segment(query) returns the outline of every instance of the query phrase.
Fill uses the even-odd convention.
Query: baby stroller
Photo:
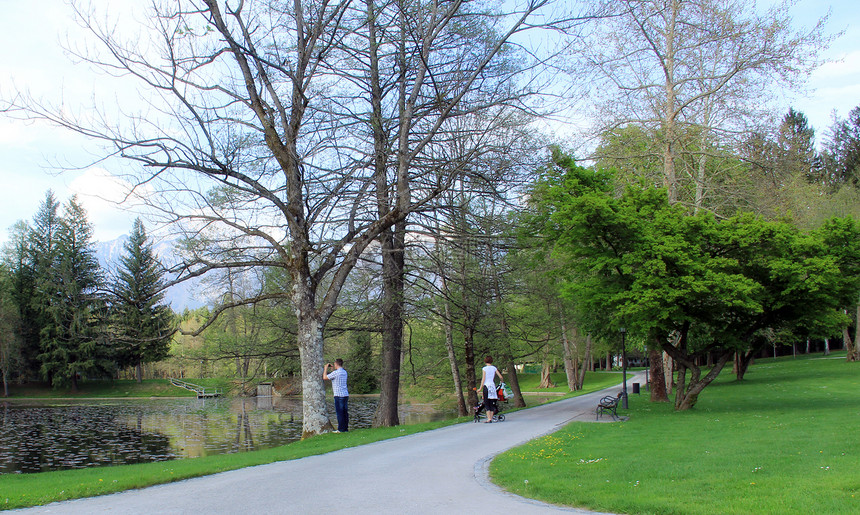
[[[501,383],[497,389],[497,394],[498,398],[492,421],[495,422],[501,422],[505,420],[505,415],[501,413],[503,410],[503,405],[512,394],[512,393],[505,383]],[[482,420],[486,419],[487,401],[493,399],[480,399],[478,403],[473,407],[474,415],[474,422],[478,422]]]

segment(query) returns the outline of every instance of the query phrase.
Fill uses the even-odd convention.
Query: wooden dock
[[[220,388],[208,388],[174,378],[170,378],[169,380],[172,385],[178,387],[188,390],[193,391],[197,394],[197,398],[207,398],[220,397],[223,393]]]

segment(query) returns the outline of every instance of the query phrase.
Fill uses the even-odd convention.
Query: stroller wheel
[[[497,417],[498,422],[501,422],[505,420],[505,415],[503,414],[499,414]]]

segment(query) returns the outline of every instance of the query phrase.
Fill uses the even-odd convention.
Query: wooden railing
[[[223,391],[219,388],[208,388],[174,378],[170,378],[170,383],[174,386],[195,392],[198,398],[218,397],[222,395]]]

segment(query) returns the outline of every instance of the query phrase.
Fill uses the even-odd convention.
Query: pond
[[[258,397],[254,398],[62,400],[0,402],[0,473],[26,473],[97,466],[149,462],[238,452],[275,447],[301,439],[302,402],[299,398]],[[405,405],[400,407],[401,423],[408,424],[455,418],[456,412],[442,412],[430,405]],[[354,397],[350,398],[350,428],[369,428],[378,399],[374,397]],[[334,423],[334,408],[330,399],[329,414]]]

